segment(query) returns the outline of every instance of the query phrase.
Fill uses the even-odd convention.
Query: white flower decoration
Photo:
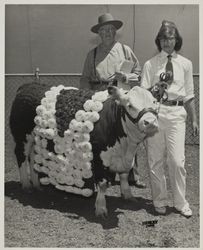
[[[82,195],[86,197],[90,197],[93,193],[94,192],[90,189],[86,188],[87,189],[82,189]]]
[[[84,103],[83,107],[85,111],[92,111],[92,108],[94,104],[94,101],[92,100],[88,100]]]
[[[40,182],[42,185],[46,185],[50,184],[50,181],[48,177],[42,177],[44,178],[40,178]]]
[[[109,96],[108,92],[106,89],[105,91],[101,91],[97,92],[92,96],[92,100],[97,101],[103,102],[106,101]]]
[[[42,117],[40,116],[36,116],[34,119],[34,121],[37,126],[41,126],[42,122]]]
[[[83,110],[78,110],[75,115],[75,117],[76,121],[80,122],[84,121],[85,117],[85,113],[87,113]]]
[[[89,132],[93,131],[94,127],[93,123],[90,121],[85,121],[83,125],[83,127],[82,132],[87,133],[91,133]]]
[[[74,182],[75,186],[80,187],[78,188],[82,188],[84,186],[85,182],[81,179],[74,179]]]
[[[103,106],[103,104],[99,101],[94,101],[94,103],[91,108],[92,111],[100,112],[102,110]]]

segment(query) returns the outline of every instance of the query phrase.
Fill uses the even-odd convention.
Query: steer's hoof
[[[102,208],[100,209],[96,209],[95,213],[97,217],[102,217],[100,218],[106,219],[108,215],[107,209],[106,208]]]

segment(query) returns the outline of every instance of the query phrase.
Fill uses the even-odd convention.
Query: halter
[[[153,114],[157,117],[158,116],[158,112],[152,108],[145,108],[139,112],[137,117],[135,118],[134,118],[129,114],[125,108],[123,108],[124,114],[126,114],[128,118],[132,123],[137,124],[142,117],[145,113],[149,112]]]

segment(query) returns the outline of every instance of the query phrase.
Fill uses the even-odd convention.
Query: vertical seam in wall
[[[30,14],[29,7],[27,4],[26,9],[27,19],[28,35],[28,44],[29,48],[30,64],[30,72],[34,71],[33,70],[33,62],[32,55],[31,40],[31,31],[30,18]]]
[[[132,48],[134,53],[135,53],[135,5],[133,5],[133,16],[132,20],[133,24],[133,44]]]

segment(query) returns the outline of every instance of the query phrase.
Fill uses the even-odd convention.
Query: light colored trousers
[[[147,148],[148,158],[148,162],[150,173],[153,203],[155,207],[159,207],[166,206],[167,190],[165,174],[165,163],[168,166],[170,183],[172,190],[174,207],[180,210],[186,205],[188,204],[185,198],[186,186],[186,171],[184,166],[185,164],[185,140],[186,120],[187,114],[185,108],[181,106],[170,106],[160,105],[160,108],[158,116],[159,128],[159,132],[154,135],[153,137],[149,137],[146,142]]]

